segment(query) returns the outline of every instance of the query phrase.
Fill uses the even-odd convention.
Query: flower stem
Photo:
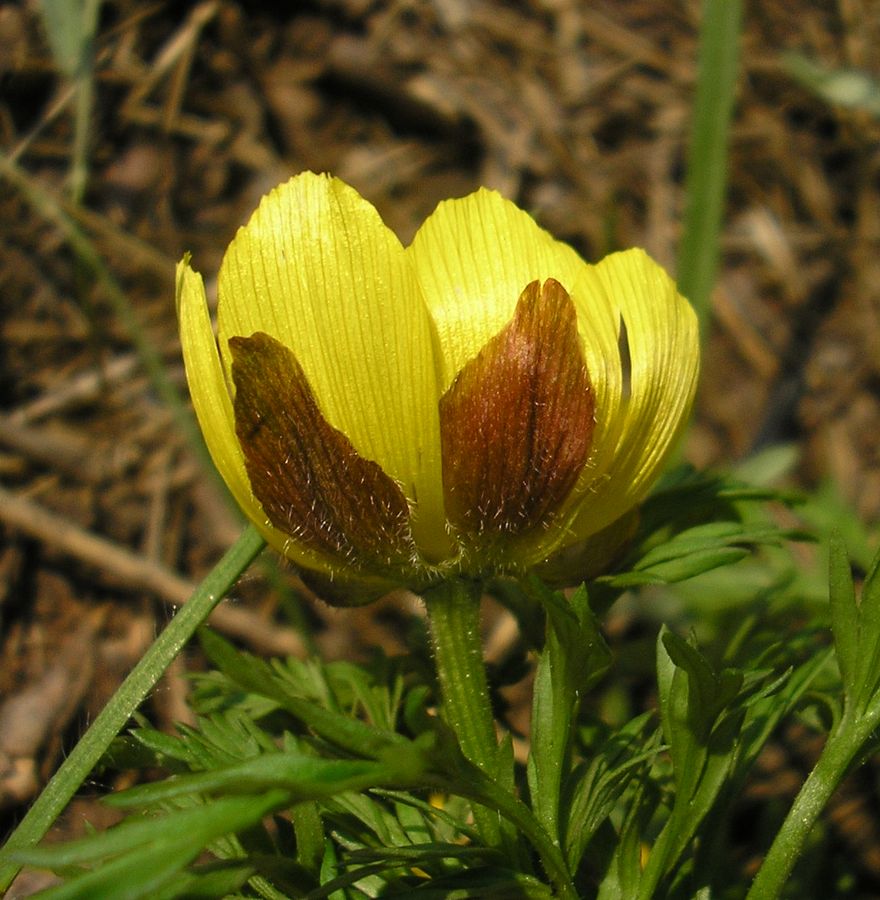
[[[451,579],[433,587],[423,595],[429,617],[434,654],[442,695],[442,714],[448,725],[454,730],[464,755],[480,770],[482,783],[468,785],[475,795],[488,800],[494,809],[474,803],[474,819],[487,845],[505,848],[515,859],[517,847],[508,845],[498,813],[514,826],[516,832],[526,837],[537,852],[560,898],[574,900],[577,896],[561,852],[531,812],[506,785],[505,773],[499,772],[499,748],[488,689],[480,635],[480,616],[481,584],[460,579]]]
[[[812,828],[845,774],[849,766],[877,725],[877,715],[864,717],[845,714],[835,732],[831,734],[817,763],[804,783],[771,846],[751,886],[746,900],[771,900],[780,896],[797,861]]]
[[[464,755],[492,779],[496,776],[498,749],[480,638],[480,612],[481,588],[479,584],[459,579],[449,579],[433,587],[423,595],[428,614],[436,667],[441,688],[443,717],[456,734]],[[484,840],[491,846],[498,846],[501,841],[501,832],[497,815],[482,807],[475,807],[474,816]]]
[[[265,545],[263,539],[252,526],[248,526],[236,542],[201,583],[134,668],[49,782],[3,847],[3,854],[34,845],[40,840],[100,759],[112,741],[179,652]],[[0,894],[8,888],[20,868],[17,864],[3,860],[0,864]]]

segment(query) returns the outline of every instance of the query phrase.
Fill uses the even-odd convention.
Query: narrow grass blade
[[[710,299],[719,257],[719,239],[727,180],[727,159],[728,137],[738,70],[739,37],[742,14],[742,0],[704,0],[698,78],[688,164],[684,229],[678,262],[678,286],[683,295],[689,298],[697,312],[704,336],[710,313]]]
[[[0,852],[0,892],[6,891],[20,867],[2,858],[10,852],[34,845],[41,839],[147,694],[155,685],[167,667],[264,546],[263,538],[250,525],[199,586],[190,599],[169,623],[119,688],[40,795]]]

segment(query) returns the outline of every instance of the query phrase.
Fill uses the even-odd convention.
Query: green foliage
[[[716,475],[697,472],[683,465],[667,475],[643,508],[638,532],[618,570],[598,578],[596,583],[618,590],[642,585],[677,583],[716,569],[727,567],[748,557],[754,549],[779,546],[787,541],[808,541],[813,539],[811,534],[800,528],[782,528],[766,514],[766,503],[771,500],[788,504],[796,503],[798,498],[763,488],[756,488]]]
[[[779,830],[749,891],[748,900],[780,896],[783,889],[790,881],[795,864],[806,845],[812,829],[836,788],[856,759],[868,750],[876,748],[876,732],[880,724],[880,601],[880,553],[875,558],[867,571],[860,602],[856,596],[847,552],[839,537],[834,537],[831,544],[829,589],[832,633],[842,684],[825,702],[832,713],[827,739],[819,759],[803,785]]]
[[[400,885],[425,879],[410,873],[420,866],[438,876],[454,876],[464,863],[479,868],[497,862],[492,851],[464,852],[457,843],[470,833],[459,817],[412,794],[379,791],[382,784],[401,786],[424,781],[426,798],[434,781],[442,788],[442,777],[426,775],[428,754],[408,737],[384,730],[403,716],[404,695],[387,660],[377,660],[373,669],[345,664],[321,665],[293,660],[265,662],[238,651],[216,635],[205,633],[202,640],[219,669],[197,679],[193,703],[200,716],[197,729],[180,726],[176,738],[142,725],[113,747],[109,758],[171,769],[172,777],[107,798],[115,807],[144,810],[120,827],[62,848],[31,849],[18,857],[23,862],[69,870],[71,866],[86,867],[58,896],[83,897],[118,896],[119,877],[131,877],[139,886],[134,896],[198,896],[199,885],[227,885],[241,896],[329,896],[346,885],[363,880]],[[206,851],[214,858],[208,863],[194,861]],[[328,851],[327,830],[332,829],[335,846]]]
[[[184,645],[221,599],[230,586],[264,546],[262,539],[253,528],[248,528],[201,583],[184,607],[150,647],[70,754],[7,841],[0,856],[0,890],[6,890],[18,869],[12,860],[14,851],[36,844],[98,762],[116,734],[123,728],[140,703]]]
[[[283,806],[286,798],[284,790],[272,790],[261,796],[229,797],[208,804],[200,803],[168,815],[129,820],[119,827],[59,848],[32,849],[20,852],[20,861],[34,865],[50,865],[55,868],[84,867],[82,875],[47,893],[48,898],[119,898],[120,886],[125,885],[125,897],[181,896],[178,888],[185,884],[188,890],[195,888],[205,875],[215,886],[222,874],[226,889],[237,890],[253,871],[248,864],[225,867],[196,868],[184,874],[184,868],[194,861],[210,844],[227,834],[256,826],[266,815]]]
[[[696,590],[710,577],[735,581],[735,572],[761,555],[783,575],[789,539],[806,537],[800,530],[774,525],[773,505],[791,522],[791,497],[683,469],[670,475],[643,508],[638,529],[617,567],[568,594],[550,589],[536,578],[497,584],[497,595],[520,619],[534,674],[529,751],[522,764],[514,764],[510,736],[482,747],[479,763],[464,752],[453,724],[468,713],[437,715],[439,685],[422,641],[407,658],[376,656],[367,663],[259,659],[206,629],[200,638],[212,668],[194,678],[191,702],[198,721],[167,735],[143,721],[111,746],[102,765],[162,772],[164,776],[106,799],[126,816],[120,826],[67,845],[12,850],[7,859],[53,869],[64,878],[46,897],[368,897],[627,898],[725,896],[744,879],[730,855],[730,822],[758,756],[786,717],[799,712],[815,727],[829,727],[828,750],[796,803],[799,828],[781,826],[784,853],[773,845],[752,896],[778,896],[779,878],[785,878],[824,802],[880,723],[880,563],[873,561],[857,602],[849,559],[841,541],[833,541],[830,559],[831,635],[807,605],[792,620],[792,583],[778,577],[763,603],[738,608],[738,627],[725,627],[728,608],[722,604],[718,627],[706,646],[685,630],[659,626],[654,643],[654,678],[646,657],[631,671],[627,643],[604,636],[602,614],[617,600],[647,591]],[[608,718],[604,704],[621,677],[655,684],[656,703]],[[469,588],[462,593],[438,592],[427,603],[441,603],[479,601]],[[781,627],[773,591],[783,593],[788,627]],[[464,690],[459,702],[488,702]]]

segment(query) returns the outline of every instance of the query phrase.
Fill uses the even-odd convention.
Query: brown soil
[[[138,361],[129,321],[73,244],[58,216],[74,223],[122,289],[133,317],[185,396],[173,305],[173,266],[186,250],[211,284],[225,246],[267,189],[304,168],[333,171],[369,197],[405,242],[440,199],[487,185],[503,191],[591,260],[615,248],[641,244],[673,271],[682,218],[684,168],[694,89],[700,3],[695,0],[555,0],[546,2],[325,0],[293,5],[227,0],[181,3],[107,0],[98,33],[87,190],[79,208],[66,201],[73,141],[73,92],[52,61],[35,3],[0,4],[0,145],[25,182],[0,181],[0,765],[0,805],[10,826],[183,597],[236,537],[238,522],[204,472]],[[827,106],[788,76],[781,54],[794,49],[827,66],[880,72],[880,6],[865,0],[747,4],[721,267],[700,400],[687,454],[698,465],[734,460],[775,441],[796,441],[803,452],[796,477],[807,487],[830,475],[864,520],[876,523],[880,507],[880,122],[865,111]],[[300,590],[291,572],[283,571],[270,590],[259,571],[246,579],[217,626],[260,653],[302,652],[302,641],[283,613],[278,586]],[[343,614],[307,600],[322,651],[346,656],[378,643],[394,652],[407,601]],[[163,726],[187,717],[183,659],[149,699],[145,712]]]

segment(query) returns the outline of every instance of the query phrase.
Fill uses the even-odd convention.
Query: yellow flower
[[[421,588],[439,577],[523,571],[612,525],[640,501],[659,472],[690,410],[699,369],[696,316],[664,271],[639,249],[616,253],[592,267],[499,194],[483,189],[465,198],[442,202],[406,248],[383,223],[375,209],[346,184],[328,176],[303,173],[272,191],[226,250],[219,277],[218,338],[212,331],[202,278],[184,260],[178,266],[177,301],[186,371],[196,412],[214,461],[242,508],[272,545],[308,572],[373,595],[400,584]]]

